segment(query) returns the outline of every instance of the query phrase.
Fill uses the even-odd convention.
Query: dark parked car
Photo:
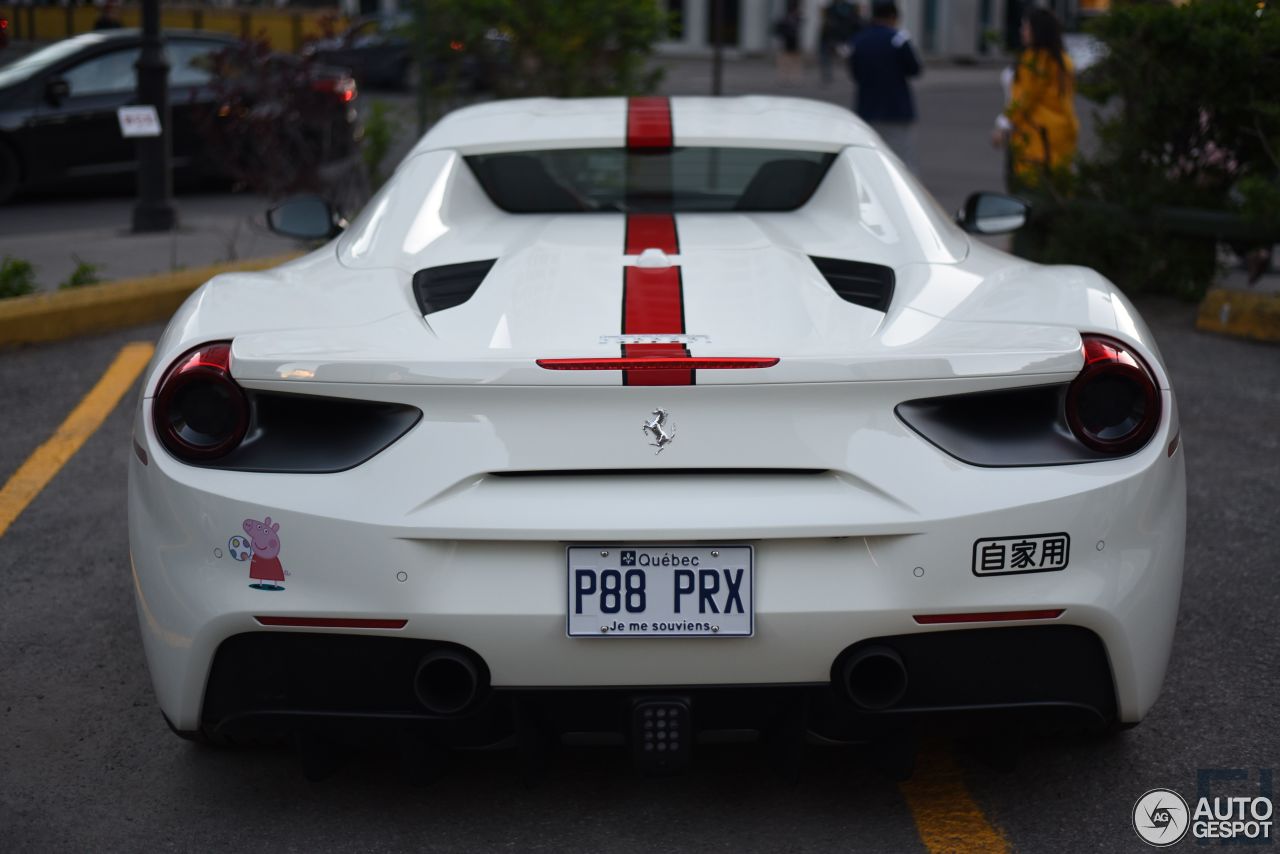
[[[136,169],[135,140],[122,137],[117,117],[118,108],[137,103],[135,64],[139,58],[141,38],[139,30],[124,29],[89,33],[60,41],[0,69],[0,202],[25,187],[45,187],[97,177],[132,174]],[[215,177],[225,172],[208,153],[200,121],[219,108],[219,80],[213,75],[220,59],[239,44],[235,39],[210,33],[172,31],[165,33],[169,67],[172,145],[175,173],[180,177]],[[317,69],[309,74],[314,90],[333,93],[333,123],[341,128],[347,140],[356,139],[355,84],[345,72]],[[296,58],[272,54],[279,63],[298,63]]]
[[[334,37],[317,41],[305,48],[304,53],[326,64],[349,69],[353,77],[363,86],[399,89],[409,89],[414,83],[415,69],[412,40],[412,17],[408,15],[392,15],[356,19],[346,31]]]
[[[304,48],[303,55],[328,65],[349,69],[353,77],[363,86],[404,90],[416,87],[419,77],[415,56],[413,15],[401,14],[357,18],[343,34],[316,41]],[[509,36],[494,27],[475,43],[469,45],[445,32],[436,32],[430,48],[429,82],[438,83],[452,80],[461,86],[476,91],[492,88],[494,76],[503,72],[509,65]]]

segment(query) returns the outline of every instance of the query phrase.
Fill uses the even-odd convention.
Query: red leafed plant
[[[352,159],[359,149],[352,103],[354,84],[342,70],[325,69],[306,59],[272,52],[264,40],[245,40],[211,56],[213,106],[202,110],[196,120],[209,156],[219,170],[245,188],[276,198],[296,192],[323,192],[326,182],[327,167]]]

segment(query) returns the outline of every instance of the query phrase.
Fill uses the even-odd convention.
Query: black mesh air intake
[[[838,295],[845,301],[883,312],[889,307],[894,292],[895,276],[893,269],[887,266],[841,259],[811,257],[812,261]]]
[[[432,267],[420,270],[413,277],[414,296],[423,316],[462,304],[471,298],[497,260],[493,259]]]

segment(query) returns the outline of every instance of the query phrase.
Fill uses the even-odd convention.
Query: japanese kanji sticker
[[[1070,549],[1070,536],[1064,532],[1057,533],[981,539],[974,542],[972,572],[979,576],[1016,574],[1062,570],[1068,565]]]

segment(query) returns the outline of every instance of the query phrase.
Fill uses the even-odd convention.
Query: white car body
[[[670,99],[674,146],[829,151],[835,158],[811,198],[795,211],[676,213],[678,253],[626,254],[626,213],[508,214],[490,201],[464,158],[477,154],[628,146],[627,99],[501,101],[453,113],[426,135],[346,233],[311,254],[268,272],[218,275],[183,304],[161,339],[138,406],[129,479],[130,544],[141,629],[159,705],[176,731],[207,729],[206,692],[216,652],[232,636],[265,631],[410,638],[455,644],[483,660],[486,691],[622,688],[638,691],[739,686],[828,686],[841,653],[864,640],[998,627],[1080,626],[1100,639],[1114,688],[1112,722],[1137,723],[1157,700],[1172,644],[1184,560],[1185,482],[1176,403],[1152,336],[1123,294],[1089,268],[1036,266],[971,240],[944,215],[866,127],[844,110],[801,99]],[[392,444],[354,468],[322,474],[222,470],[178,461],[158,439],[152,409],[161,378],[180,353],[218,339],[232,341],[230,373],[243,389],[398,403],[422,410],[421,420]],[[916,433],[895,410],[903,401],[1070,382],[1081,372],[1083,333],[1106,335],[1145,360],[1159,388],[1159,419],[1151,439],[1133,453],[1072,464],[997,466],[967,464]],[[752,546],[754,633],[746,637],[573,637],[566,634],[566,547],[634,545]],[[697,370],[695,385],[623,385],[618,370],[547,371],[537,359],[619,357],[624,269],[640,264],[681,268],[685,345],[696,358],[770,357],[776,365],[751,370]],[[1069,533],[1070,563],[1062,570],[980,577],[977,541],[1044,534]],[[896,280],[887,313],[843,301],[809,260],[812,255],[891,267]],[[412,290],[416,270],[497,258],[470,300],[424,317]],[[283,590],[254,589],[228,539],[264,517],[278,527]],[[398,629],[262,625],[261,617],[404,621]],[[643,427],[661,409],[679,428],[658,452]],[[981,623],[926,623],[919,616],[1005,614]],[[1046,609],[1056,616],[1018,619],[1016,613]]]

